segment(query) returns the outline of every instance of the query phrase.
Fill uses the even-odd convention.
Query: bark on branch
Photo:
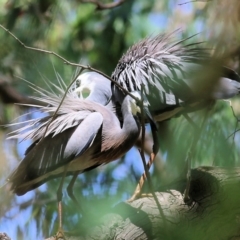
[[[111,3],[109,3],[105,4],[101,2],[98,0],[80,0],[81,3],[90,3],[96,5],[96,10],[100,10],[111,9],[121,5],[126,1],[124,0],[114,1]]]
[[[100,223],[96,226],[90,226],[88,232],[84,235],[81,227],[78,235],[66,237],[69,240],[82,240],[95,239],[99,240],[114,239],[124,239],[128,240],[141,239],[185,239],[193,239],[197,240],[208,239],[224,239],[240,239],[240,168],[229,169],[216,167],[201,167],[192,170],[192,178],[190,190],[190,195],[193,200],[193,204],[189,206],[184,203],[182,193],[176,190],[168,190],[156,193],[164,214],[164,221],[152,197],[145,197],[138,199],[131,203],[122,202],[116,206],[107,214],[101,218]],[[182,178],[182,181],[178,181],[177,186],[183,185],[186,180]],[[52,240],[56,238],[52,237],[46,240]]]
[[[162,208],[166,222],[164,223],[162,216],[160,216],[159,211],[153,198],[151,197],[146,197],[136,200],[130,204],[124,202],[119,204],[108,214],[102,217],[101,224],[93,228],[86,236],[70,237],[71,240],[88,239],[127,239],[131,240],[138,239],[196,239],[240,239],[240,168],[228,169],[216,167],[201,167],[192,170],[192,178],[190,190],[190,195],[194,202],[190,207],[184,203],[182,193],[176,190],[168,190],[156,193]]]
[[[3,76],[0,76],[0,98],[4,104],[12,104],[16,103],[25,104],[38,104],[43,105],[43,103],[31,98],[24,96],[17,91],[9,84],[10,80]]]

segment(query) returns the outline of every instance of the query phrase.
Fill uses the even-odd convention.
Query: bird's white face
[[[89,78],[85,78],[87,77],[81,75],[78,79],[80,86],[73,91],[79,96],[79,98],[83,99],[88,97],[91,91],[92,85],[92,83]]]
[[[133,115],[137,115],[137,113],[141,113],[141,109],[140,108],[137,104],[136,100],[132,98],[130,98],[130,108],[131,112]],[[137,91],[132,92],[130,93],[133,94],[136,98],[140,100],[141,98],[141,96],[139,92]]]
[[[99,74],[94,72],[87,72],[78,76],[77,81],[76,79],[77,84],[75,85],[77,85],[74,91],[78,96],[79,98],[83,99],[87,98],[90,94],[94,94],[93,95],[92,97],[95,99],[101,99],[102,96],[103,95],[107,94],[111,95],[110,81]],[[102,95],[101,94],[102,91]]]
[[[131,111],[133,115],[137,115],[137,113],[141,113],[141,111],[140,107],[139,107],[134,99],[131,99],[130,101],[130,105]]]

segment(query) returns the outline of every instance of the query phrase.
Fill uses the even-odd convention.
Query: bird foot
[[[66,240],[63,229],[59,229],[56,235],[55,236],[55,240]]]
[[[136,190],[133,195],[126,201],[129,203],[130,203],[137,199],[141,197],[141,193],[140,192],[136,192]]]
[[[129,203],[130,203],[140,198],[148,197],[152,197],[154,196],[150,193],[142,193],[136,192],[138,193],[134,193],[131,198],[126,201]]]

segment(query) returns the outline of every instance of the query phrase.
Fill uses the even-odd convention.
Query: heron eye
[[[80,88],[81,83],[81,79],[77,79],[75,84],[77,89],[79,86]]]

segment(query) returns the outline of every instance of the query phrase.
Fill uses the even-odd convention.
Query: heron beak
[[[155,123],[154,119],[147,106],[145,104],[144,109],[145,113],[151,125],[151,127],[152,125],[154,129],[156,132],[158,128],[156,122]]]
[[[136,114],[139,113],[141,113],[141,108],[138,106],[136,106]]]

